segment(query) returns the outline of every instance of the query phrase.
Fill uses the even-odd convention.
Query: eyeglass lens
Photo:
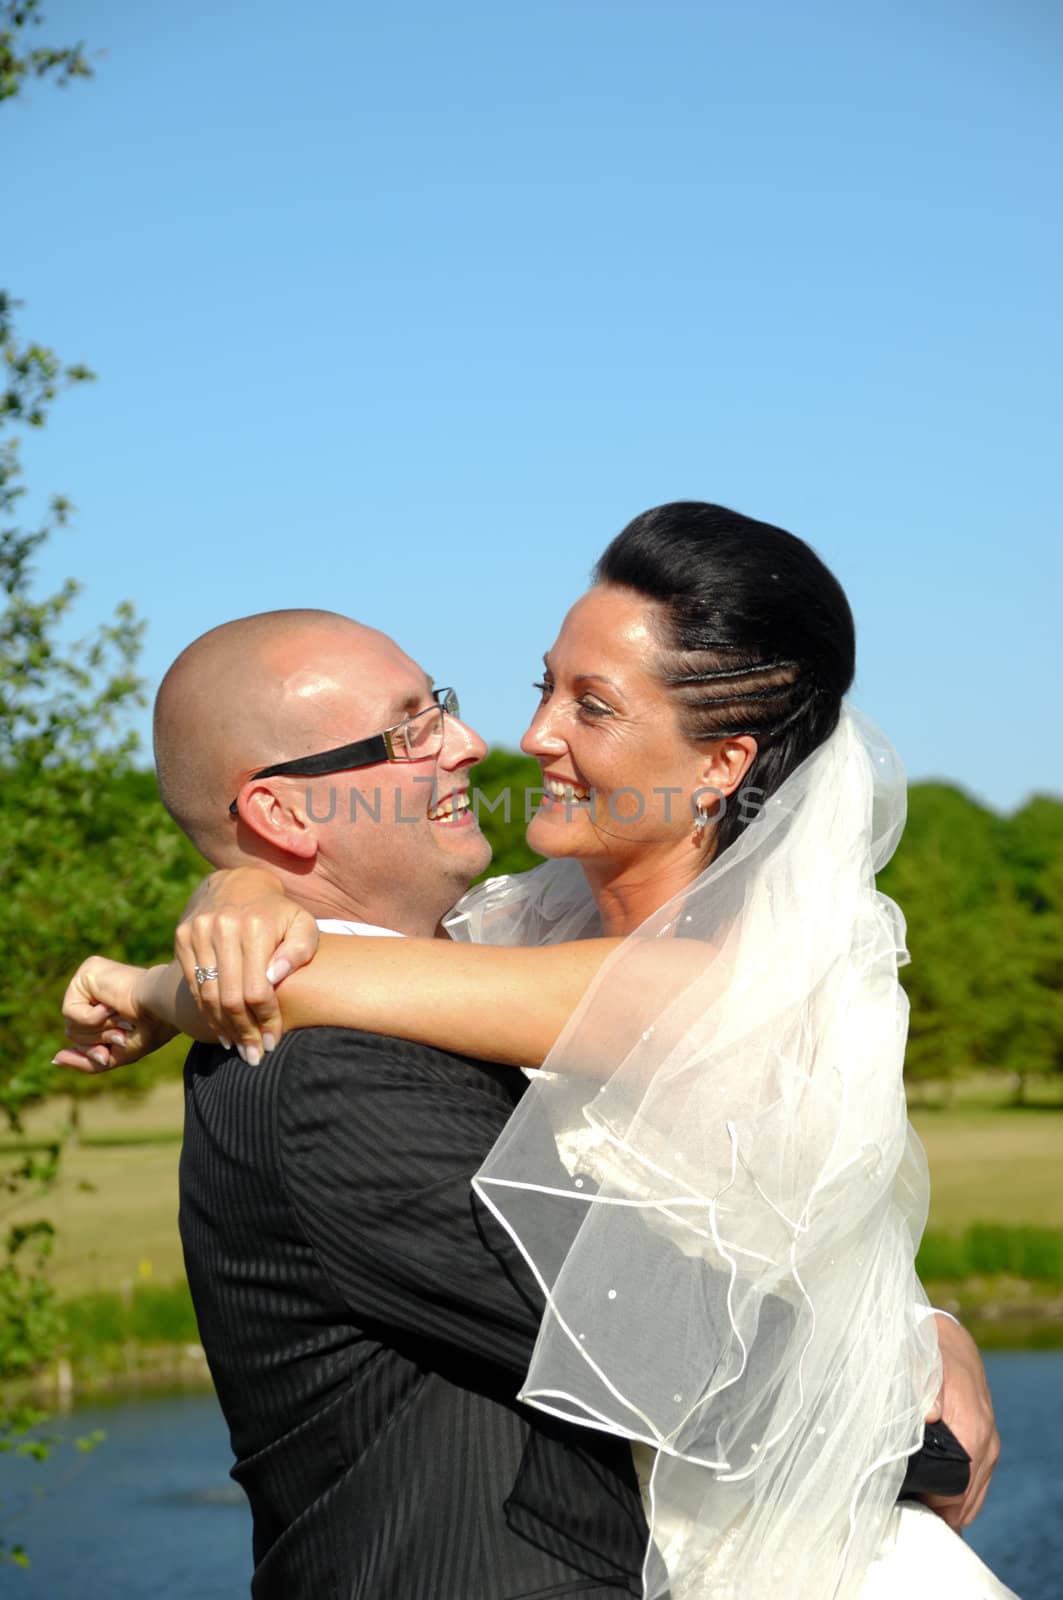
[[[436,753],[442,747],[444,712],[453,716],[459,715],[458,697],[453,690],[448,690],[440,702],[404,722],[396,733],[396,737],[402,744],[408,759],[423,759]]]

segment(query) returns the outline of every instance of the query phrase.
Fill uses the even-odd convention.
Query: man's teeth
[[[556,779],[546,778],[544,782],[546,790],[552,797],[572,803],[577,802],[587,802],[590,798],[590,789],[573,783],[564,783]]]
[[[457,794],[449,795],[428,811],[428,820],[445,821],[462,814],[470,809],[471,802],[467,791]]]

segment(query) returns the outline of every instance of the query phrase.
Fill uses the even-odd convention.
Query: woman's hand
[[[63,1003],[65,1030],[70,1043],[55,1056],[53,1063],[94,1075],[127,1064],[155,1051],[175,1035],[177,1029],[149,1008],[153,992],[153,978],[164,969],[141,969],[94,955],[80,965],[66,991]]]
[[[260,1051],[271,1051],[282,1036],[283,1024],[274,989],[291,972],[311,961],[317,949],[319,934],[314,918],[285,894],[279,880],[273,874],[258,868],[239,868],[215,872],[199,886],[186,908],[175,937],[175,952],[188,986],[211,1030],[254,1060]],[[196,971],[217,972],[217,977],[197,982]]]

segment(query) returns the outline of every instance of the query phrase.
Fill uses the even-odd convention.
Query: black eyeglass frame
[[[375,735],[327,751],[266,767],[252,774],[246,782],[274,776],[294,776],[317,777],[341,771],[351,771],[379,764],[385,761],[405,762],[428,758],[414,755],[397,747],[396,736],[412,723],[439,710],[444,715],[461,716],[457,692],[449,686],[432,690],[434,704]],[[231,816],[238,817],[238,797],[232,800],[228,809]]]

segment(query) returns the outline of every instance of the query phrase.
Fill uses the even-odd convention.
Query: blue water
[[[69,1438],[103,1427],[108,1441],[88,1457],[63,1448],[43,1465],[0,1458],[0,1534],[26,1543],[33,1563],[27,1572],[0,1566],[0,1593],[15,1600],[234,1600],[247,1595],[251,1566],[249,1517],[242,1494],[227,1477],[230,1456],[226,1431],[213,1395],[150,1399],[78,1410],[52,1430]],[[1046,1352],[989,1356],[987,1363],[1005,1450],[985,1510],[969,1534],[971,1543],[1023,1600],[1063,1600],[1063,1353]]]

